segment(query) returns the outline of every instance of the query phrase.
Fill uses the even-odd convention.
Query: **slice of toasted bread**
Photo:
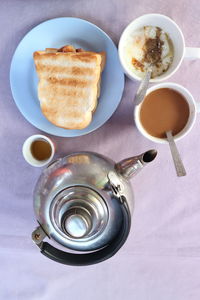
[[[38,95],[42,112],[49,121],[59,127],[70,129],[82,129],[88,126],[92,119],[92,113],[95,109],[97,105],[97,99],[99,94],[101,73],[104,67],[105,55],[104,53],[98,53],[81,50],[77,51],[73,46],[68,45],[61,48],[56,53],[54,48],[47,48],[46,51],[38,51],[34,52],[34,60],[39,79],[38,90]]]

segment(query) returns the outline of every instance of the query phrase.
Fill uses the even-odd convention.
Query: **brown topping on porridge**
[[[161,62],[162,48],[164,42],[160,39],[161,29],[157,27],[156,33],[156,37],[154,38],[148,38],[146,41],[143,49],[145,54],[144,55],[143,61],[148,63],[155,64]]]

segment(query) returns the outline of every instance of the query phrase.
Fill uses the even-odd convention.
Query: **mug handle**
[[[187,59],[200,59],[200,48],[194,47],[185,47],[185,52],[184,57]],[[196,102],[195,104],[196,104],[197,113],[200,113],[200,102]]]
[[[200,113],[200,102],[195,102],[197,111],[197,113]]]
[[[184,57],[187,59],[200,59],[200,48],[194,47],[187,47],[186,46],[185,51]]]

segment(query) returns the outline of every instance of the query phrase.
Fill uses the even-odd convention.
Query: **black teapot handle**
[[[42,242],[37,245],[41,248],[41,253],[46,256],[50,259],[63,264],[75,266],[84,266],[99,263],[113,256],[122,246],[125,242],[128,236],[130,229],[130,224],[131,222],[129,209],[123,204],[122,206],[123,222],[120,231],[114,239],[108,245],[101,249],[95,252],[83,254],[78,254],[68,253],[54,247],[46,242]]]

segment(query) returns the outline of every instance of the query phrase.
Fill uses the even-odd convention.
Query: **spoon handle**
[[[179,153],[173,138],[171,131],[167,131],[166,134],[169,144],[170,148],[174,163],[176,170],[177,176],[179,177],[187,175],[183,164]]]
[[[135,105],[139,105],[143,100],[146,94],[147,89],[149,84],[149,81],[151,77],[151,70],[150,70],[146,72],[145,76],[142,81],[137,92],[135,96],[135,102],[134,100]]]

